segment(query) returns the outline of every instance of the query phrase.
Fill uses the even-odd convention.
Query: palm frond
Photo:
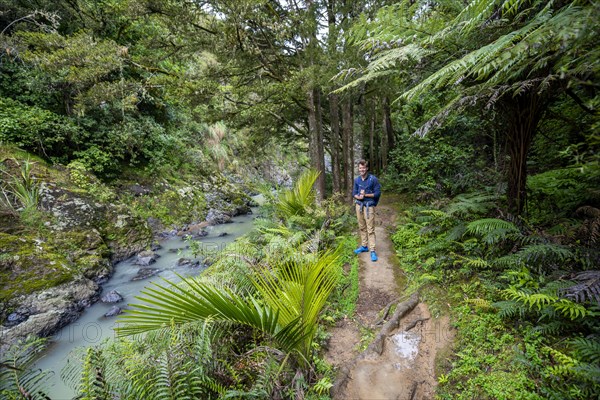
[[[45,392],[49,386],[50,372],[32,369],[32,365],[35,360],[43,350],[45,346],[45,340],[31,337],[12,346],[0,356],[0,393],[13,396],[13,398],[49,399],[50,398]]]
[[[296,215],[302,215],[306,213],[309,207],[314,206],[315,194],[313,187],[320,173],[314,170],[306,170],[300,177],[293,188],[282,191],[279,195],[275,204],[275,211],[278,216],[285,220]]]

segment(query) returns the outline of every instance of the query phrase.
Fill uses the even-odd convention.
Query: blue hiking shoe
[[[355,255],[356,254],[359,254],[365,252],[367,252],[369,250],[368,247],[364,246],[362,246],[354,250]]]
[[[375,262],[375,261],[379,260],[378,259],[377,255],[375,251],[371,251],[371,261]]]

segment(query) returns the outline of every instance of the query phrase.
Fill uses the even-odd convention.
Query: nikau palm
[[[206,320],[237,323],[253,327],[270,336],[280,349],[296,355],[299,364],[306,365],[310,355],[310,345],[316,331],[318,315],[337,282],[340,272],[338,253],[329,251],[318,256],[315,260],[289,263],[271,268],[263,267],[250,277],[256,290],[256,294],[245,294],[226,287],[202,282],[200,278],[185,278],[178,284],[166,281],[167,285],[154,284],[142,292],[145,296],[137,298],[147,304],[138,304],[117,322],[124,324],[117,329],[118,335],[130,335],[170,327],[171,323],[177,325]]]

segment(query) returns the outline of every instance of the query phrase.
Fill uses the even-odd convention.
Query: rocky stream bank
[[[37,162],[33,171],[39,190],[39,207],[33,221],[22,222],[19,218],[3,217],[0,223],[0,347],[5,347],[29,335],[48,336],[77,319],[84,309],[100,299],[103,284],[110,277],[117,262],[137,255],[141,274],[152,270],[149,266],[153,261],[153,250],[157,249],[162,239],[174,236],[200,237],[206,234],[205,228],[211,225],[226,223],[234,216],[250,212],[251,199],[240,184],[222,176],[214,175],[202,181],[191,180],[172,182],[165,180],[150,183],[122,180],[109,186],[74,166],[56,167]],[[16,172],[18,161],[6,158],[0,160],[4,170]]]

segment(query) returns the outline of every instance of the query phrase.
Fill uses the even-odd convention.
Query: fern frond
[[[479,270],[489,269],[490,265],[488,261],[482,258],[478,257],[468,257],[457,255],[456,256],[458,259],[453,263],[458,264],[462,264],[467,267],[474,269]]]
[[[527,310],[527,308],[522,304],[516,301],[512,300],[503,301],[495,302],[491,305],[498,310],[498,315],[503,318],[513,318],[517,316],[524,316]]]
[[[486,213],[496,205],[498,199],[498,195],[479,192],[464,194],[457,195],[453,200],[452,203],[447,206],[446,211],[451,215],[465,216],[470,215],[482,215]]]
[[[449,231],[445,239],[445,241],[450,242],[459,240],[464,234],[466,230],[466,226],[464,224],[460,223],[460,224],[455,226],[451,229]]]
[[[525,305],[530,309],[536,308],[537,310],[541,310],[543,306],[549,305],[553,303],[558,299],[557,297],[542,293],[528,293],[522,290],[518,290],[510,286],[509,288],[502,290],[503,295],[508,298],[519,302]]]
[[[586,338],[578,337],[580,338],[574,338],[569,341],[570,344],[574,349],[576,353],[580,360],[591,364],[600,365],[600,341],[596,335],[596,337],[592,337]]]
[[[576,359],[562,352],[548,346],[542,346],[542,352],[550,355],[555,360],[556,364],[547,368],[545,372],[546,376],[555,376],[564,377],[571,376],[575,373],[574,368],[580,363]]]
[[[481,237],[488,235],[494,232],[503,232],[506,236],[511,233],[519,233],[519,229],[512,223],[507,221],[502,220],[493,218],[487,218],[474,221],[468,224],[466,229],[466,233]]]
[[[551,306],[555,309],[561,312],[564,316],[574,320],[588,316],[588,310],[582,305],[563,298],[553,303]]]
[[[545,323],[541,323],[537,325],[533,329],[533,331],[539,332],[545,335],[557,335],[567,330],[572,328],[572,325],[561,319],[553,319],[555,320]]]
[[[474,305],[478,308],[485,310],[493,309],[492,303],[489,300],[480,298],[476,298],[472,299],[467,299],[466,302]]]
[[[536,265],[540,267],[564,262],[570,259],[574,256],[570,249],[564,246],[557,245],[555,244],[545,243],[543,244],[535,244],[526,246],[519,250],[518,252],[493,260],[493,264],[504,267],[508,267],[522,265]]]

